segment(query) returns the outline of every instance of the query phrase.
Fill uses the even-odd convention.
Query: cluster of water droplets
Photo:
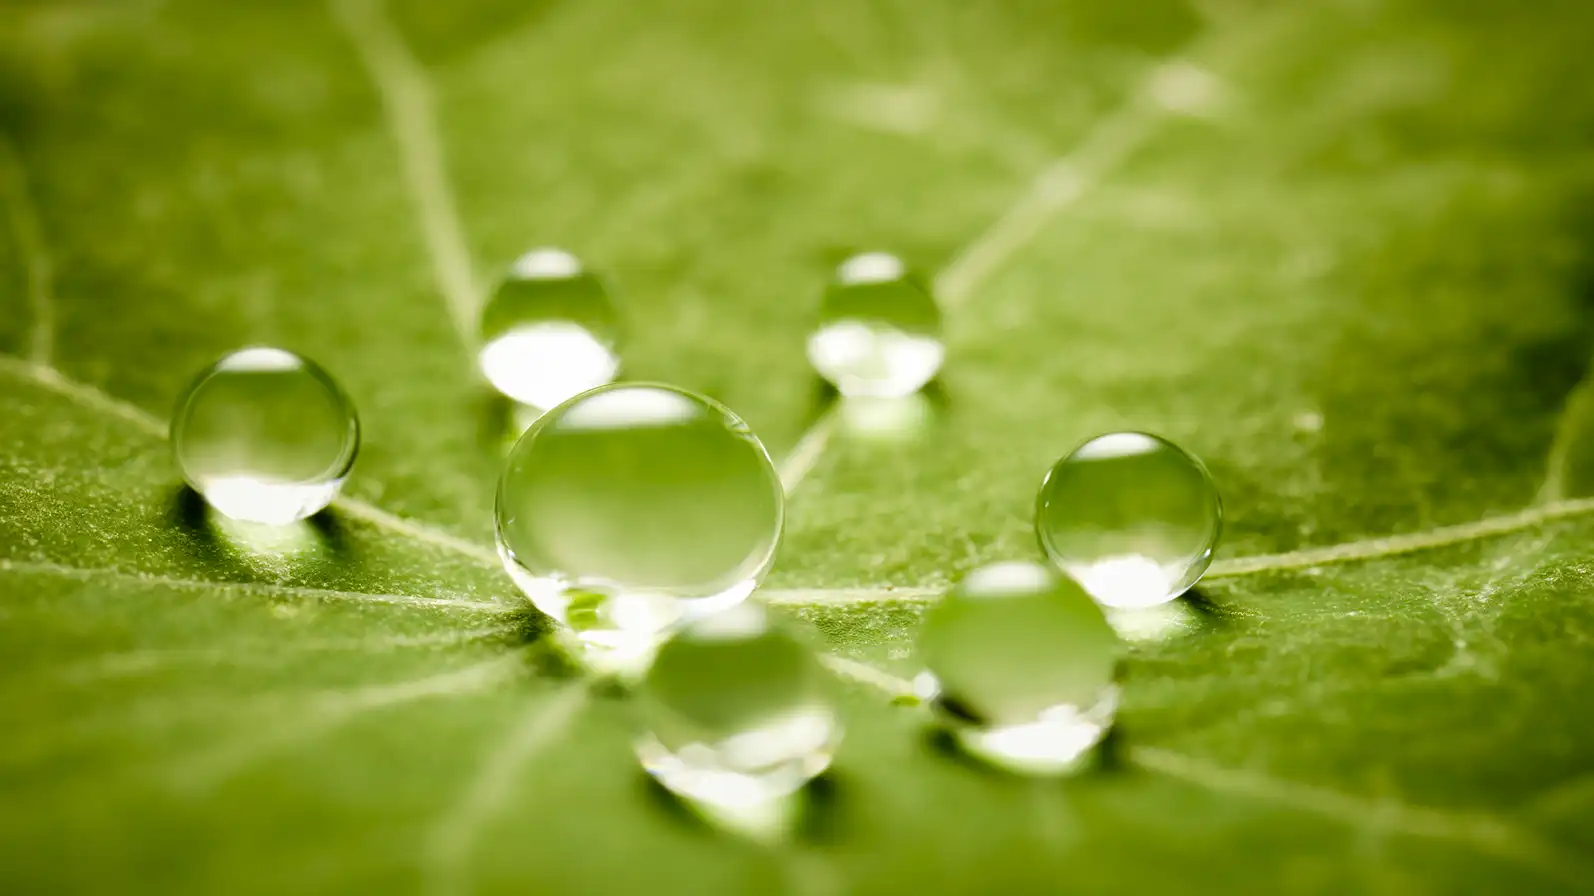
[[[829,765],[842,733],[827,673],[803,639],[777,623],[752,596],[774,562],[783,526],[785,493],[768,451],[740,417],[713,399],[668,384],[619,382],[620,315],[607,286],[566,251],[539,248],[518,258],[482,308],[479,369],[486,382],[536,416],[510,449],[497,485],[495,520],[498,551],[511,578],[589,668],[630,681],[643,731],[636,748],[642,765],[665,787],[693,802],[743,808],[786,798]],[[1157,606],[1189,590],[1209,565],[1222,521],[1217,492],[1202,462],[1163,438],[1129,431],[1096,437],[1061,459],[1043,479],[1036,504],[1035,531],[1049,564],[1001,562],[970,573],[926,612],[919,640],[920,688],[955,741],[971,755],[1025,774],[1074,770],[1109,730],[1117,706],[1123,646],[1109,615]],[[336,496],[356,458],[360,432],[352,401],[319,365],[281,348],[255,347],[232,353],[205,370],[182,398],[172,422],[172,445],[184,478],[224,516],[275,525],[320,512]],[[940,310],[929,290],[893,255],[866,252],[842,263],[825,292],[807,348],[813,367],[855,410],[916,394],[937,375],[945,355]],[[897,403],[897,416],[923,411]]]

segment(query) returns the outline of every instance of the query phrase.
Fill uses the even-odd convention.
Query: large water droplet
[[[624,382],[589,391],[547,412],[524,434],[511,453],[499,484],[496,513],[499,550],[512,577],[540,610],[569,626],[602,665],[606,651],[619,666],[646,654],[659,637],[680,621],[738,603],[751,593],[772,564],[782,525],[784,497],[776,471],[761,443],[735,414],[713,400],[675,387]]]

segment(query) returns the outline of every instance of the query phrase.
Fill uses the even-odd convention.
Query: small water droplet
[[[1084,755],[1106,734],[1116,711],[1119,691],[1115,676],[1123,645],[1098,606],[1075,581],[1034,563],[1009,562],[985,566],[969,575],[927,611],[918,645],[929,674],[915,682],[915,691],[933,699],[965,752],[1004,768],[1029,774],[1056,774],[1076,769]]]
[[[644,768],[665,787],[688,800],[724,808],[755,808],[790,796],[828,766],[842,735],[826,673],[806,643],[772,621],[765,607],[751,601],[692,621],[663,644],[637,691],[638,710],[644,730],[636,749]]]
[[[499,550],[510,576],[540,610],[569,627],[598,665],[628,666],[644,658],[660,637],[679,622],[741,602],[763,578],[772,564],[782,525],[784,498],[777,473],[762,444],[734,413],[711,399],[671,386],[623,382],[591,390],[551,410],[530,427],[511,452],[497,491],[496,521]]]
[[[301,520],[321,510],[335,498],[354,462],[359,446],[359,424],[353,403],[330,376],[310,360],[279,348],[253,347],[230,353],[200,373],[181,398],[171,424],[171,442],[176,462],[187,483],[223,516],[248,522],[282,525]]]
[[[541,409],[550,408],[581,392],[613,381],[621,366],[617,351],[620,333],[619,314],[605,285],[572,255],[560,249],[543,248],[528,252],[516,261],[482,309],[482,346],[477,359],[483,374],[494,387],[514,400]]]
[[[1209,565],[1221,530],[1221,501],[1210,475],[1200,460],[1160,437],[1134,432],[1103,435],[1087,442],[1053,467],[1042,484],[1037,504],[1036,531],[1047,556],[1105,606],[1128,609],[1153,606],[1179,597],[1199,580]]]
[[[944,358],[939,310],[932,296],[895,255],[874,252],[857,255],[842,264],[826,291],[821,305],[819,325],[807,342],[808,358],[818,373],[834,385],[843,396],[900,397],[915,393],[935,376]]]

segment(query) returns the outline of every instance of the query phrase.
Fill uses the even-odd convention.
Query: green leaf
[[[0,890],[12,891],[1025,892],[1577,891],[1594,871],[1594,725],[1579,711],[1591,686],[1594,416],[1583,381],[1594,331],[1587,262],[1594,90],[1584,5],[1155,3],[981,4],[614,4],[291,2],[244,6],[178,2],[28,5],[0,10]],[[545,624],[518,598],[490,550],[491,488],[510,424],[473,375],[471,326],[478,296],[508,258],[543,242],[568,246],[621,284],[630,322],[628,374],[699,388],[736,408],[785,462],[790,528],[764,598],[818,628],[843,677],[849,735],[799,837],[771,847],[705,829],[660,797],[633,762],[626,704],[550,673],[537,650]],[[939,588],[983,562],[1035,556],[1027,515],[1041,472],[1085,436],[1124,426],[1162,432],[1208,461],[1226,497],[1228,534],[1199,597],[1138,618],[1121,722],[1098,770],[1063,782],[1022,781],[942,753],[920,712],[903,706],[919,612]],[[191,373],[225,349],[277,342],[323,361],[360,405],[367,441],[346,497],[313,525],[272,533],[218,524],[181,491],[164,444],[164,414]],[[802,355],[803,334],[828,265],[859,248],[890,248],[933,275],[948,312],[949,364],[932,397],[889,420],[860,407],[826,408]]]

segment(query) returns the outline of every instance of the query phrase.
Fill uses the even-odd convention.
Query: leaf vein
[[[54,367],[0,354],[0,370],[43,386],[85,407],[110,414],[132,424],[147,435],[161,439],[167,438],[167,427],[158,419],[140,407],[115,397],[93,386],[68,377]],[[355,498],[340,496],[331,505],[347,514],[394,533],[450,551],[495,569],[500,565],[492,550],[441,530],[391,513]]]
[[[473,665],[418,679],[322,694],[291,725],[269,726],[209,752],[177,763],[173,771],[174,784],[192,789],[212,788],[269,758],[330,733],[365,714],[424,699],[478,693],[511,679],[523,668],[520,650]]]
[[[28,359],[37,364],[49,364],[52,358],[55,335],[54,263],[30,191],[26,167],[11,142],[0,135],[0,193],[22,256],[28,295],[33,317],[28,338]]]
[[[1456,842],[1505,859],[1527,864],[1568,880],[1585,880],[1589,869],[1540,838],[1503,819],[1488,814],[1463,812],[1410,804],[1396,799],[1371,799],[1244,770],[1227,768],[1160,747],[1131,747],[1129,757],[1135,765],[1215,791],[1280,804],[1354,827],[1386,830],[1413,837]],[[833,654],[822,657],[826,665],[840,675],[869,686],[894,699],[915,697],[912,683],[872,666]]]
[[[1206,573],[1205,580],[1220,580],[1260,574],[1292,571],[1393,557],[1475,542],[1540,527],[1594,513],[1594,498],[1579,498],[1534,505],[1517,512],[1490,517],[1463,524],[1280,553],[1249,556],[1216,562]],[[766,602],[782,604],[864,603],[897,600],[921,600],[931,598],[942,589],[937,585],[867,588],[819,589],[789,589],[761,592]]]
[[[284,654],[295,656],[306,653],[331,653],[342,652],[373,653],[416,647],[443,647],[481,641],[503,636],[508,630],[503,625],[424,635],[396,635],[383,637],[330,640],[301,640],[260,649],[261,645],[230,645],[225,647],[156,649],[112,653],[46,673],[50,678],[79,683],[101,681],[132,676],[167,667],[190,664],[211,667],[269,662]]]
[[[1585,882],[1589,868],[1537,836],[1494,815],[1456,811],[1417,805],[1390,798],[1371,799],[1242,769],[1227,768],[1169,750],[1152,747],[1132,747],[1129,758],[1138,766],[1218,792],[1271,802],[1313,814],[1353,827],[1389,831],[1417,838],[1455,842],[1498,857],[1535,867],[1570,881]]]
[[[1532,506],[1516,512],[1421,532],[1405,533],[1275,554],[1260,555],[1216,562],[1207,573],[1207,579],[1230,578],[1261,573],[1286,571],[1391,557],[1463,544],[1534,528],[1594,512],[1594,498],[1564,500]]]
[[[475,348],[477,290],[456,203],[446,175],[446,162],[436,123],[432,89],[425,70],[409,50],[398,28],[388,18],[382,0],[331,0],[336,19],[346,31],[381,98],[388,128],[398,147],[407,188],[417,214],[436,282],[458,336],[469,351]]]
[[[507,603],[362,592],[258,582],[208,581],[134,572],[112,568],[82,568],[47,562],[0,559],[0,572],[34,573],[57,576],[86,582],[103,581],[180,589],[236,591],[261,595],[330,600],[358,601],[503,613],[514,612],[515,606]]]

